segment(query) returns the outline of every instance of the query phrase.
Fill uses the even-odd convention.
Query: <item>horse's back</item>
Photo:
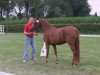
[[[75,34],[79,33],[78,29],[76,27],[72,26],[67,26],[63,28],[63,32],[66,34],[71,34],[69,35],[74,34]]]

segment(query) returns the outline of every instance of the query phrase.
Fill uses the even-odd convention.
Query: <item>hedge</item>
[[[95,25],[87,24],[68,24],[64,25],[54,25],[59,28],[61,27],[68,26],[73,26],[77,28],[80,32],[80,33],[87,34],[100,34],[100,24],[93,24]],[[24,25],[7,25],[9,26],[5,25],[5,32],[7,33],[14,32],[12,33],[19,32],[23,32]],[[37,32],[41,32],[41,31],[40,27],[37,31]]]
[[[61,27],[68,26],[73,26],[77,28],[80,32],[82,34],[100,34],[100,24],[91,24],[93,25],[89,24],[68,24],[64,25],[54,25],[59,28]]]
[[[47,19],[50,23],[55,24],[100,24],[100,17],[68,17],[66,18],[49,18]]]
[[[100,32],[100,17],[67,17],[65,18],[49,18],[45,19],[50,23],[53,24],[57,27],[63,27],[67,25],[71,25],[77,27],[81,33],[88,34],[86,33],[91,34],[99,34]],[[24,20],[12,20],[4,21],[0,21],[0,25],[5,25],[5,30],[6,34],[8,32],[23,32],[24,24],[28,22],[28,20],[26,19],[22,19]],[[42,30],[38,29],[38,33],[39,32]]]
[[[4,28],[5,33],[10,33],[13,32],[11,33],[19,32],[23,32],[24,25],[5,25]]]
[[[52,24],[59,24],[57,25],[66,24],[100,24],[100,17],[67,17],[65,18],[46,18],[47,21]],[[0,25],[15,25],[24,24],[28,22],[28,19],[24,19],[22,20],[12,20],[4,21],[0,21]]]

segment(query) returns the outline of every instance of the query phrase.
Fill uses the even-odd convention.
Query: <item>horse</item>
[[[40,19],[36,20],[35,24],[33,25],[35,25],[33,29],[34,30],[40,27],[43,31],[44,35],[44,41],[46,44],[46,51],[47,49],[46,54],[46,58],[45,63],[47,63],[48,62],[49,48],[51,44],[53,47],[56,58],[56,64],[58,64],[59,63],[58,58],[57,52],[56,45],[59,45],[63,44],[68,43],[69,46],[73,54],[72,65],[77,65],[79,63],[80,59],[80,47],[79,34],[80,34],[77,28],[73,26],[67,26],[60,28],[58,28],[51,24],[49,22],[42,18],[38,18]]]

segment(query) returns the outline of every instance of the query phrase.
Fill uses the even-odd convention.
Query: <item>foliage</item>
[[[100,23],[100,17],[67,17],[65,18],[49,18],[47,19],[50,23],[55,24],[93,24],[91,25],[96,24]]]
[[[68,17],[66,18],[47,18],[46,21],[47,19],[49,23],[53,24],[57,27],[62,27],[70,25],[77,27],[79,29],[80,33],[91,34],[99,34],[100,32],[100,17],[74,17],[70,18],[72,17]],[[14,20],[4,21],[0,21],[0,25],[5,25],[5,32],[23,32],[24,23],[25,24],[29,21],[25,19],[23,20]],[[41,32],[41,30],[39,29],[36,31]]]
[[[59,18],[45,18],[49,23],[54,24],[60,25],[67,24],[91,24],[91,25],[95,24],[99,24],[100,22],[100,17],[68,17],[64,18],[63,17]],[[16,25],[20,24],[24,24],[28,22],[28,20],[27,19],[23,19],[21,20],[10,20],[4,21],[0,21],[0,25],[15,25],[18,24]]]
[[[12,20],[0,21],[0,25],[18,25],[27,23],[29,21],[27,19],[24,19],[20,20]]]
[[[32,16],[47,17],[67,17],[71,16],[69,17],[75,16],[73,17],[80,16],[88,16],[91,9],[90,10],[90,6],[87,1],[88,0],[1,0],[0,3],[0,14],[2,18],[4,15],[5,15],[8,20],[10,15],[12,12],[15,12],[18,16],[19,19],[22,19],[24,17],[29,18],[27,17]],[[24,16],[21,15],[23,14]],[[20,11],[17,11],[18,10]]]
[[[23,33],[24,29],[23,31],[24,28],[24,25],[11,25],[7,26],[7,24],[4,28],[5,33]]]
[[[7,19],[9,19],[9,14],[14,7],[15,7],[15,3],[14,0],[6,0],[4,1],[5,3],[4,11],[8,12],[6,14]]]
[[[74,17],[79,16],[88,16],[90,11],[91,11],[90,6],[87,1],[88,0],[68,0],[72,9],[73,15]]]
[[[50,7],[49,11],[51,12],[48,12],[47,18],[48,17],[53,17],[66,16],[64,17],[69,16],[75,16],[73,17],[82,16],[88,16],[90,11],[91,11],[90,7],[87,1],[88,0],[47,0],[47,2]],[[60,10],[60,12],[56,13],[55,8],[59,8]],[[55,3],[56,3],[56,4],[55,5]]]

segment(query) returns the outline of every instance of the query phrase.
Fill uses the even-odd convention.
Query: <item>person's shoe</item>
[[[35,58],[33,59],[31,59],[31,61],[38,60]]]
[[[23,63],[26,63],[26,60],[23,60]]]
[[[37,60],[35,57],[34,60]]]

